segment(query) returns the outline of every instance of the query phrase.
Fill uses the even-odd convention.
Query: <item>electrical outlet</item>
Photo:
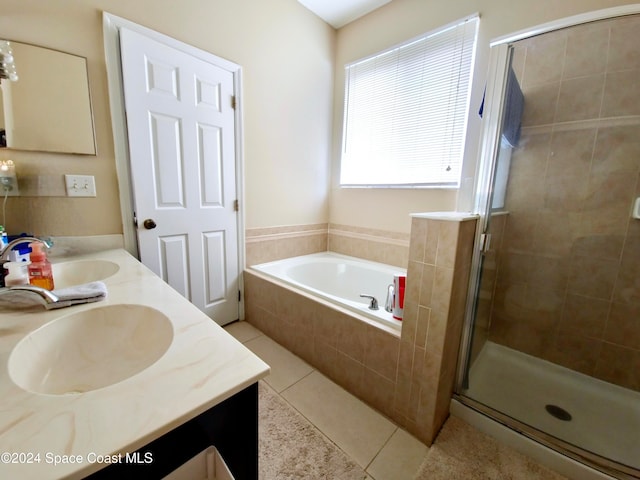
[[[14,172],[12,175],[5,172],[0,172],[0,197],[9,196],[19,196],[19,191],[17,181],[17,179]]]
[[[67,196],[86,197],[96,197],[96,193],[95,180],[94,176],[88,175],[65,175],[65,181]]]
[[[0,160],[0,196],[17,196],[19,195],[17,179],[15,169],[15,163],[11,160]]]

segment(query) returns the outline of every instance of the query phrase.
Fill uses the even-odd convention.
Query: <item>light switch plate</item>
[[[90,175],[65,175],[65,181],[67,196],[84,197],[96,197],[95,177]]]

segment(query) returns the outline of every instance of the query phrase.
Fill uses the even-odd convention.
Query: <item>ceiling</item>
[[[321,18],[330,25],[337,29],[391,1],[392,0],[299,0],[297,1]]]

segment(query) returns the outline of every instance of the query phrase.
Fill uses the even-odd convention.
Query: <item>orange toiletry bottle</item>
[[[44,288],[48,290],[54,290],[54,284],[52,267],[46,256],[44,249],[44,245],[40,242],[32,242],[30,245],[32,251],[30,255],[30,264],[28,265],[29,283],[32,285]]]

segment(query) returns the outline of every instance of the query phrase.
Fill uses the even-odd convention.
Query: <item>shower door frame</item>
[[[459,352],[455,390],[453,396],[452,409],[470,409],[531,440],[597,471],[624,479],[636,479],[637,472],[560,440],[497,411],[466,396],[462,393],[467,384],[472,344],[484,253],[488,248],[491,239],[488,232],[494,188],[495,173],[498,160],[505,104],[504,96],[511,57],[511,43],[538,35],[595,21],[640,14],[640,4],[631,4],[581,14],[554,21],[497,38],[490,42],[490,54],[481,135],[481,145],[475,195],[474,213],[479,215],[475,239],[464,323]],[[549,461],[557,467],[557,459]],[[472,418],[474,413],[470,412],[468,417]],[[575,467],[566,467],[570,470]]]

